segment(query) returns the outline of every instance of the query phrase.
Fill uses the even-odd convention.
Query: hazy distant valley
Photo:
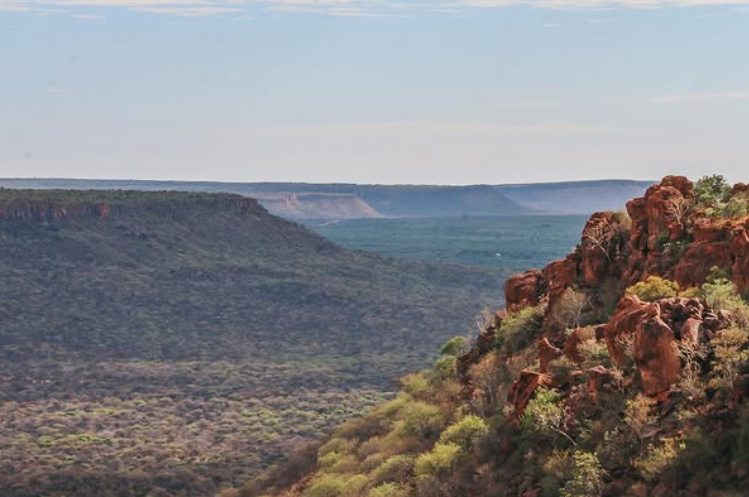
[[[516,185],[437,186],[423,185],[366,185],[344,184],[266,183],[229,183],[205,182],[52,179],[0,179],[0,187],[13,188],[111,189],[129,189],[147,191],[169,190],[234,193],[256,198],[273,214],[292,219],[326,219],[330,220],[392,217],[401,218],[475,216],[502,216],[564,214],[589,214],[598,210],[619,210],[629,199],[642,194],[652,181],[608,180]]]

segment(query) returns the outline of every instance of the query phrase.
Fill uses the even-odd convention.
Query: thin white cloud
[[[98,22],[104,21],[106,18],[106,16],[97,14],[75,14],[71,16],[76,19],[87,21],[91,21]]]
[[[181,17],[203,17],[242,12],[240,9],[229,7],[192,6],[154,6],[150,7],[138,7],[133,10],[140,12],[167,15],[171,15]],[[247,19],[245,16],[243,19]]]
[[[269,127],[252,130],[251,134],[268,138],[340,139],[344,138],[380,136],[418,136],[441,137],[523,135],[555,135],[562,136],[571,135],[598,136],[614,133],[614,129],[594,124],[568,122],[552,123],[542,122],[525,124],[493,122],[410,121],[400,121],[398,122],[363,123],[345,123],[302,126]]]
[[[724,101],[749,100],[749,91],[726,91],[724,92],[714,92],[692,93],[665,95],[649,99],[649,102],[655,104],[679,104],[702,103],[706,103]]]
[[[512,7],[527,7],[543,9],[585,9],[628,8],[647,9],[677,7],[730,7],[736,12],[749,5],[749,0],[445,0],[438,2],[415,2],[411,0],[0,0],[0,11],[11,12],[36,12],[51,8],[74,9],[84,7],[111,8],[125,8],[145,13],[195,17],[225,14],[246,16],[249,8],[264,7],[274,11],[315,13],[324,15],[354,17],[383,17],[405,12],[457,14],[467,10]]]

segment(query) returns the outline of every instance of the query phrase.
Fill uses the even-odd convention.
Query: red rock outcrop
[[[676,346],[676,338],[674,332],[661,318],[661,308],[656,302],[647,307],[645,318],[639,322],[635,333],[634,348],[634,358],[641,381],[643,391],[649,395],[658,395],[668,391],[673,384],[678,380],[681,368],[681,363]]]
[[[702,323],[703,323],[701,319],[690,317],[685,322],[681,330],[681,341],[687,344],[694,346],[698,345],[700,341]]]
[[[693,287],[702,285],[710,273],[713,267],[717,267],[726,270],[731,270],[733,266],[732,246],[730,242],[718,242],[708,243],[704,242],[695,244],[690,247],[679,262],[674,271],[674,280],[683,288]]]
[[[547,283],[549,299],[553,301],[560,297],[567,288],[571,287],[577,278],[579,273],[580,258],[579,251],[575,251],[564,259],[551,262],[542,271],[542,281]]]
[[[578,364],[583,361],[583,356],[579,349],[580,345],[591,340],[596,340],[596,331],[592,328],[588,327],[586,328],[578,328],[575,330],[568,336],[564,346],[563,352],[565,356],[571,361]]]
[[[592,215],[584,228],[581,246],[581,254],[580,275],[583,283],[588,286],[595,286],[617,274],[613,269],[614,260],[622,253],[626,240],[622,238],[621,225],[616,212],[600,212]]]
[[[622,380],[621,375],[617,371],[608,369],[601,365],[599,365],[592,368],[587,371],[588,381],[587,385],[590,394],[593,399],[597,398],[599,394],[608,388],[618,388]]]
[[[648,304],[644,303],[636,296],[627,296],[620,301],[613,314],[603,329],[604,336],[610,354],[615,363],[622,364],[626,361],[625,352],[625,345],[626,341],[633,338],[639,324],[647,314]]]
[[[553,380],[548,374],[525,370],[520,373],[520,377],[513,384],[508,394],[508,401],[514,407],[517,418],[520,418],[528,405],[538,387],[549,386]]]
[[[741,228],[736,230],[734,234],[731,247],[731,251],[734,257],[734,262],[732,268],[733,280],[741,293],[745,295],[749,293],[749,220]]]
[[[548,338],[543,338],[537,341],[537,347],[539,355],[539,371],[542,373],[548,373],[550,363],[562,355],[562,351],[551,344]]]
[[[505,292],[507,308],[508,312],[513,312],[521,308],[528,306],[534,306],[538,304],[542,291],[542,278],[541,273],[537,270],[531,270],[524,273],[511,277],[507,282],[505,286]]]
[[[632,220],[632,232],[630,240],[631,253],[626,274],[625,281],[629,286],[650,276],[662,276],[668,273],[672,268],[673,261],[663,258],[659,241],[665,236],[671,241],[680,241],[686,234],[686,228],[682,214],[685,205],[694,198],[694,184],[684,176],[668,176],[663,179],[661,183],[648,189],[644,197],[630,201],[627,205],[627,210]]]
[[[593,397],[611,385],[641,385],[644,393],[664,399],[679,377],[681,369],[680,345],[708,345],[715,335],[730,325],[732,317],[726,312],[712,312],[703,301],[695,298],[670,298],[647,304],[635,296],[620,297],[624,289],[651,276],[674,279],[682,288],[702,286],[714,266],[728,271],[741,292],[749,292],[749,219],[716,221],[705,215],[704,209],[694,208],[694,185],[684,176],[670,176],[647,190],[643,197],[629,202],[627,207],[631,220],[631,229],[619,213],[595,213],[587,222],[580,245],[566,258],[552,262],[540,271],[533,270],[511,278],[506,285],[507,309],[511,312],[543,301],[547,306],[540,338],[536,343],[539,360],[539,372],[524,370],[513,385],[507,398],[520,416],[539,385],[550,386],[552,381],[549,375],[550,364],[562,354],[577,365],[584,361],[581,345],[593,340],[604,340],[613,362],[628,372],[633,365],[638,374],[616,379],[616,372],[601,365],[588,370],[588,386]],[[579,328],[568,335],[564,328],[569,324],[559,323],[559,311],[570,288],[590,299],[581,321],[595,322],[615,299],[619,299],[606,324]],[[734,194],[749,195],[749,185],[735,185]],[[567,388],[571,383],[557,381],[556,388]]]

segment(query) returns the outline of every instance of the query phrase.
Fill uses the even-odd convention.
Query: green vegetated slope
[[[735,497],[747,495],[749,468],[749,303],[749,185],[728,186],[720,177],[707,177],[695,184],[683,177],[668,177],[628,204],[626,212],[595,213],[586,225],[580,245],[566,258],[509,279],[507,289],[507,310],[490,317],[475,343],[456,338],[445,343],[433,368],[404,377],[400,394],[361,419],[344,424],[325,444],[307,449],[245,488],[223,490],[221,497],[462,497],[466,496],[579,497]]]
[[[87,496],[208,496],[221,486],[238,485],[297,446],[388,397],[394,378],[424,362],[447,336],[471,331],[483,308],[494,308],[502,296],[503,272],[446,264],[397,260],[368,253],[347,251],[300,226],[270,215],[254,201],[240,196],[181,193],[30,191],[0,191],[0,495],[11,497],[44,495]]]

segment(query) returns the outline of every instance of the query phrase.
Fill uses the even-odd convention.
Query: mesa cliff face
[[[35,191],[33,195],[24,196],[24,191],[16,192],[6,191],[5,195],[0,195],[0,222],[48,222],[78,219],[105,219],[123,212],[146,212],[159,215],[174,215],[196,209],[209,209],[220,211],[243,213],[259,213],[262,209],[257,200],[236,195],[198,195],[186,193],[166,192],[131,194],[124,192],[82,192],[77,199],[66,192],[59,196],[51,191]]]

